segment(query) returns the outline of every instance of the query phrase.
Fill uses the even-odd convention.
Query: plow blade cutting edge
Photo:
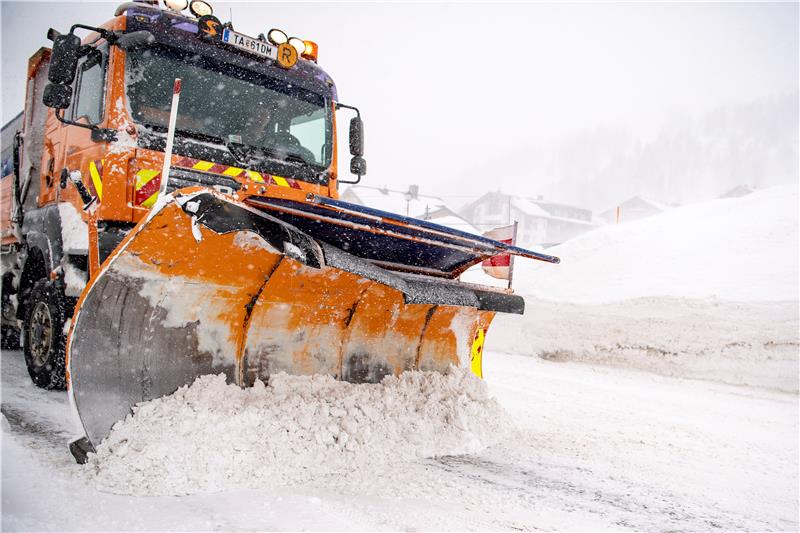
[[[445,279],[498,251],[484,242],[470,252],[462,233],[427,224],[423,229],[405,223],[376,221],[374,212],[358,214],[342,203],[305,210],[296,206],[239,203],[215,192],[196,188],[179,191],[158,206],[126,238],[83,292],[74,317],[68,344],[68,378],[70,397],[85,430],[84,450],[92,450],[137,403],[167,395],[201,375],[223,372],[231,383],[247,386],[282,371],[292,374],[326,374],[352,382],[377,382],[387,375],[413,369],[445,371],[450,364],[466,366],[477,356],[473,369],[480,375],[480,355],[484,334],[496,312],[522,313],[524,304],[519,296]],[[407,261],[399,261],[395,247],[386,250],[387,264],[362,236],[376,228],[383,240],[423,246]],[[436,275],[420,275],[419,255],[440,258],[435,264]],[[315,227],[325,236],[325,240],[314,234]],[[407,238],[421,233],[427,238]]]

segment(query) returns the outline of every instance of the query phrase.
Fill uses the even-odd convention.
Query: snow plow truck
[[[480,377],[484,337],[495,313],[524,313],[524,300],[508,290],[463,283],[457,279],[470,266],[502,253],[556,263],[558,258],[423,221],[338,200],[340,184],[358,182],[365,173],[363,120],[357,108],[340,103],[333,80],[318,64],[318,45],[274,29],[253,38],[214,17],[212,6],[203,0],[120,4],[111,20],[98,27],[75,23],[66,34],[50,29],[51,48],[42,48],[29,59],[24,111],[3,129],[2,226],[2,319],[4,347],[20,344],[33,383],[48,389],[66,388],[85,435],[69,444],[80,462],[137,403],[166,395],[206,373],[224,373],[230,382],[246,387],[277,372],[329,375],[352,382],[374,382],[409,369],[444,371],[452,364],[468,367]],[[337,115],[349,115],[350,180],[337,176]]]

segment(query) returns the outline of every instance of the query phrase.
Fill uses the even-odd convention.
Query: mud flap
[[[315,239],[285,222],[219,194],[207,192],[175,192],[175,199],[160,205],[132,231],[85,290],[78,305],[68,346],[68,376],[70,391],[88,441],[79,450],[90,449],[108,435],[113,423],[124,418],[135,404],[175,392],[202,374],[225,373],[229,382],[246,386],[280,371],[295,374],[326,374],[352,382],[379,382],[384,376],[414,369],[445,371],[452,364],[474,369],[476,334],[486,331],[496,311],[522,312],[522,298],[507,294],[496,294],[446,280],[434,280],[390,272]]]

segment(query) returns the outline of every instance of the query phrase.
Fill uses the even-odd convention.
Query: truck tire
[[[65,390],[65,356],[66,336],[63,332],[65,321],[70,318],[75,303],[65,296],[63,290],[47,280],[41,279],[34,284],[27,303],[23,329],[24,342],[23,347],[25,361],[32,380],[38,387],[53,390]]]

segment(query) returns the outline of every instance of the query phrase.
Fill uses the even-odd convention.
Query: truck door
[[[74,88],[72,105],[67,111],[67,118],[83,124],[102,127],[108,119],[106,109],[106,92],[108,65],[108,45],[101,45],[79,61]],[[103,173],[102,162],[106,144],[92,141],[90,129],[71,125],[66,127],[65,152],[64,167],[70,171],[80,170],[83,176],[84,184],[102,203],[102,177]]]

